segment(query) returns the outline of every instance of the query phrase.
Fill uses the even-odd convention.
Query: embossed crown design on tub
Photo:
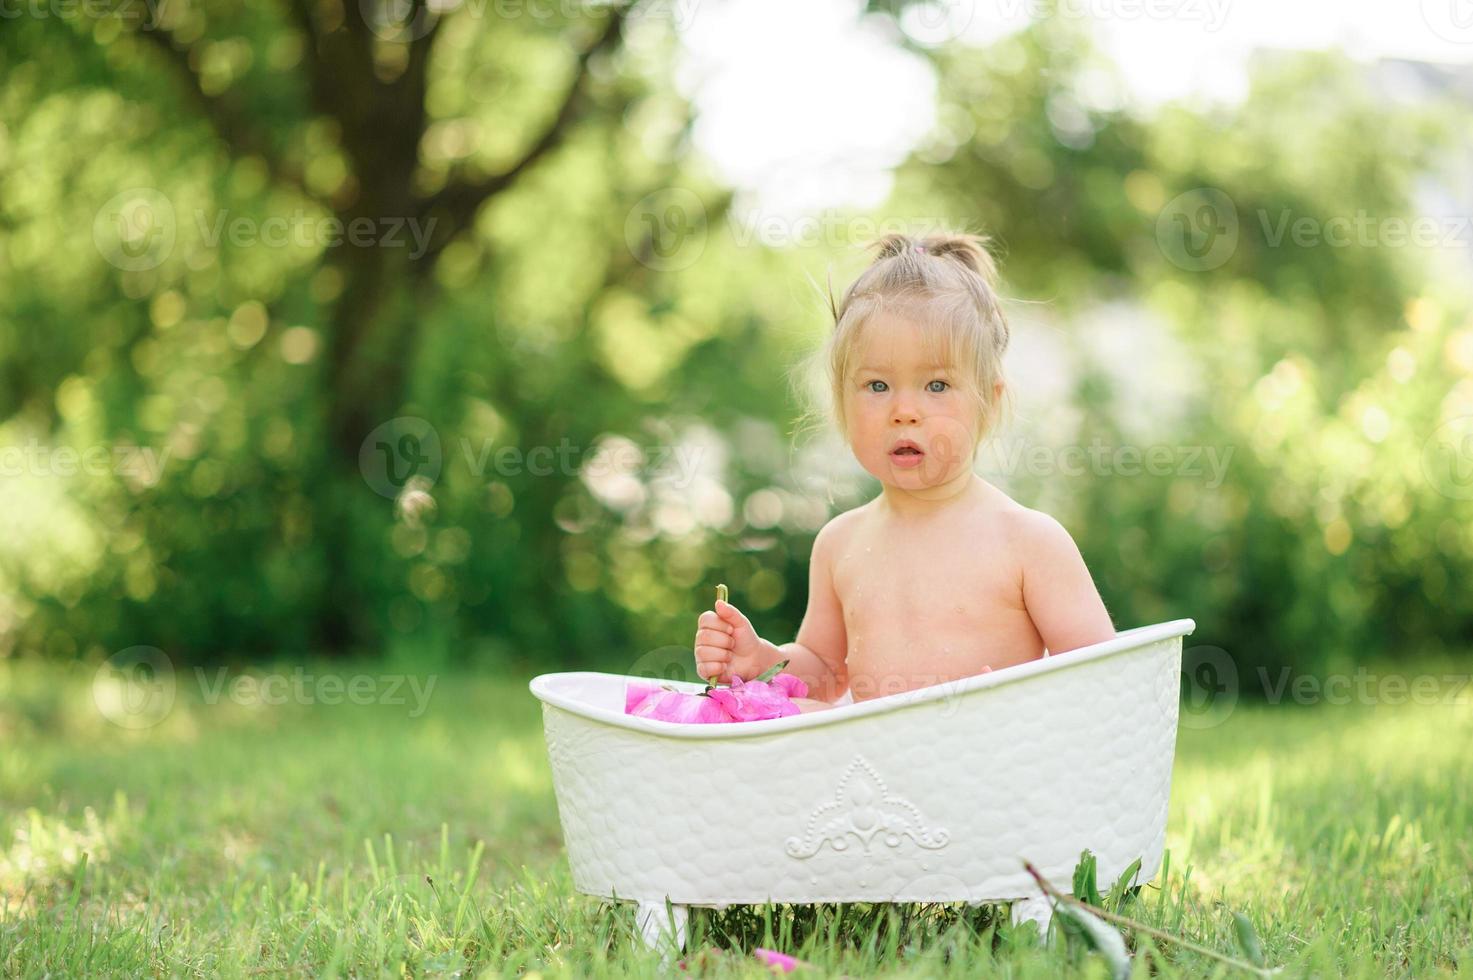
[[[1099,880],[1115,880],[1139,857],[1141,884],[1158,873],[1163,853],[1178,716],[1182,640],[1196,625],[1185,619],[1120,632],[1110,641],[958,681],[783,718],[728,724],[677,724],[623,714],[625,687],[633,676],[585,671],[542,674],[529,685],[543,707],[544,728],[558,810],[574,885],[583,894],[639,902],[638,921],[646,940],[656,944],[666,932],[683,944],[689,905],[838,902],[1010,902],[1012,918],[1047,922],[1052,908],[1021,864],[1024,857],[1055,883],[1069,882],[1082,849],[1095,853]],[[698,692],[701,682],[670,682],[678,689]]]
[[[907,800],[889,793],[873,766],[860,755],[856,755],[844,772],[833,800],[823,803],[812,811],[802,837],[788,837],[785,852],[795,858],[810,858],[827,842],[838,852],[849,848],[849,836],[856,837],[867,848],[879,836],[887,846],[898,847],[907,836],[923,848],[936,849],[946,845],[950,837],[945,829],[930,830],[917,807]]]

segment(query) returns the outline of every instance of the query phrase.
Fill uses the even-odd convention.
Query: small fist
[[[760,638],[746,616],[728,602],[718,599],[714,609],[703,612],[698,619],[698,627],[695,640],[695,654],[698,676],[719,683],[731,683],[733,674],[740,676],[744,681],[752,679],[777,660],[768,643]]]

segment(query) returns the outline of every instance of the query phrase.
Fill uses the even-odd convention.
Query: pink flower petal
[[[809,688],[803,680],[794,675],[784,672],[775,676],[770,683],[784,692],[789,698],[803,698],[808,696]]]
[[[653,682],[643,682],[635,681],[626,683],[625,702],[624,710],[626,714],[632,714],[638,706],[649,696],[661,690],[660,684]]]
[[[647,696],[628,714],[676,723],[723,723],[731,720],[719,706],[709,698],[697,694],[665,690],[661,689]]]
[[[642,681],[626,682],[625,714],[681,724],[751,721],[782,717],[802,713],[791,698],[807,696],[808,688],[802,680],[790,674],[779,674],[771,682],[745,681],[735,674],[730,688],[714,688],[708,695],[669,690],[657,683]]]
[[[779,972],[786,973],[794,970],[802,963],[791,955],[764,948],[754,948],[753,955],[767,965],[772,967]]]
[[[800,713],[800,709],[783,690],[774,688],[766,682],[752,681],[726,690],[718,689],[711,691],[710,698],[719,702],[729,715],[736,721],[751,721],[782,717]]]

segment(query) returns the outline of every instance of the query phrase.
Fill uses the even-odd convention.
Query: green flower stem
[[[1153,937],[1173,943],[1192,951],[1262,977],[1272,977],[1278,970],[1265,969],[1147,925],[1082,901],[1060,891],[1043,877],[1032,863],[1025,860],[1023,864],[1045,893],[1056,900],[1081,907],[1090,913],[1120,925],[1129,927]]]

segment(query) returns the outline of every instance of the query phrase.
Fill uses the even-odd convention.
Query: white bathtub
[[[566,671],[537,676],[529,686],[543,704],[545,733],[563,833],[576,889],[588,895],[638,901],[641,931],[652,945],[667,931],[683,946],[688,907],[773,902],[1013,902],[1012,917],[1047,924],[1051,908],[1020,863],[1025,857],[1064,890],[1083,849],[1094,851],[1103,888],[1140,857],[1139,884],[1155,876],[1162,856],[1177,726],[1181,643],[1196,625],[1185,619],[1124,631],[1107,642],[974,677],[786,718],[716,725],[672,724],[623,714],[626,675]],[[700,683],[666,682],[694,692]]]

